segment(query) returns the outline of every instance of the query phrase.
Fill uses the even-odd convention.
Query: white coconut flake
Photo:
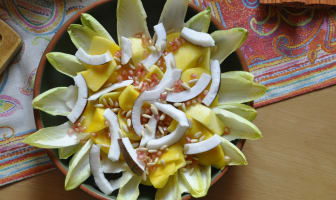
[[[137,159],[137,155],[136,151],[133,147],[129,139],[130,138],[120,138],[119,141],[119,145],[123,145],[124,149],[128,155],[129,155],[132,160],[132,161],[126,158],[125,154],[124,156],[125,160],[129,166],[132,170],[134,172],[139,175],[142,174],[145,170],[145,164],[141,161]],[[136,170],[132,164],[135,164]],[[133,163],[130,162],[134,161],[133,162]],[[141,170],[141,173],[140,172]]]
[[[160,94],[165,91],[165,88],[171,88],[177,80],[179,80],[181,76],[182,70],[180,69],[176,69],[175,61],[174,57],[172,53],[170,53],[164,57],[166,64],[166,71],[163,77],[158,85],[152,90],[143,92],[136,100],[133,106],[132,111],[132,122],[133,128],[135,132],[138,136],[141,136],[141,132],[145,129],[144,128],[141,124],[140,117],[141,119],[141,110],[142,106],[145,101],[152,101],[156,100],[160,98]]]
[[[119,173],[124,171],[127,170],[127,166],[125,162],[122,160],[116,161],[118,162],[112,161],[107,157],[105,155],[101,161],[102,167],[103,172],[106,173]]]
[[[154,30],[156,34],[157,38],[155,45],[155,47],[156,47],[158,51],[163,52],[163,51],[166,47],[166,40],[167,38],[165,28],[162,23],[160,23],[154,26]]]
[[[219,135],[215,134],[215,135],[207,139],[200,142],[185,144],[184,147],[184,153],[187,155],[189,155],[201,153],[208,151],[214,148],[220,144],[222,140],[221,139]]]
[[[103,171],[103,169],[101,165],[100,156],[100,147],[97,145],[93,144],[90,151],[89,158],[90,168],[96,184],[101,191],[105,194],[107,195],[111,194],[114,190],[114,189],[110,183],[105,177]]]
[[[121,50],[121,64],[124,65],[128,63],[132,56],[132,44],[131,40],[125,37],[121,36],[121,41],[119,42],[121,42],[120,46]]]
[[[153,103],[159,110],[168,115],[178,122],[178,124],[175,130],[169,134],[160,138],[149,140],[147,144],[147,148],[152,149],[159,149],[163,146],[165,145],[169,146],[174,144],[180,140],[182,138],[186,131],[189,127],[190,126],[187,118],[185,113],[177,109],[173,106],[169,104],[164,104],[157,102]]]
[[[203,92],[203,91],[208,85],[211,79],[211,76],[203,72],[200,78],[195,85],[188,90],[185,90],[181,92],[173,93],[169,93],[167,96],[166,101],[171,102],[183,102],[191,99],[197,96]]]
[[[150,55],[148,56],[143,60],[141,62],[147,70],[148,71],[150,67],[156,63],[158,61],[162,54],[160,51],[152,51]]]
[[[215,42],[209,33],[199,32],[189,28],[185,27],[184,27],[181,32],[181,37],[182,37],[186,40],[193,44],[200,46],[205,47],[215,46]]]
[[[132,84],[133,82],[133,80],[126,80],[124,81],[123,81],[113,84],[110,86],[101,90],[98,92],[92,95],[88,98],[89,101],[93,101],[98,99],[98,98],[104,94],[108,93],[119,88],[125,87]]]
[[[202,102],[203,103],[207,106],[210,106],[215,99],[219,90],[220,84],[220,79],[221,74],[220,69],[220,65],[218,60],[211,60],[210,62],[211,76],[212,80],[209,91],[203,99]]]
[[[76,53],[75,56],[81,61],[87,64],[92,65],[100,65],[104,64],[113,60],[113,58],[110,52],[108,51],[103,54],[97,55],[90,55],[85,52],[82,48],[79,48]]]
[[[120,138],[119,131],[120,133],[120,128],[116,114],[109,109],[107,109],[104,111],[104,115],[105,119],[109,122],[110,140],[111,139],[109,151],[108,156],[109,159],[113,161],[118,161],[120,156],[120,148],[118,144],[118,139]]]
[[[67,116],[67,117],[73,124],[79,118],[85,108],[85,107],[87,103],[88,90],[86,82],[82,74],[78,74],[74,79],[75,85],[76,85],[78,89],[77,100],[72,110]]]
[[[157,121],[153,115],[148,122],[147,124],[149,128],[149,129],[144,128],[144,136],[141,138],[140,147],[144,147],[147,143],[150,140],[155,138],[155,132],[157,125]]]

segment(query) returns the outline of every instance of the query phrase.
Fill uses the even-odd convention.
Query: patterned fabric
[[[336,8],[322,9],[293,9],[267,6],[260,6],[258,0],[191,0],[192,3],[201,8],[211,7],[213,16],[222,24],[223,28],[244,27],[248,29],[249,35],[247,42],[240,48],[250,70],[255,76],[256,81],[269,87],[267,94],[255,102],[258,107],[331,85],[336,83],[336,54],[336,35],[335,31],[336,15]],[[31,104],[34,78],[41,55],[53,35],[64,22],[75,12],[79,9],[93,2],[95,0],[48,0],[44,1],[34,0],[0,0],[0,17],[12,26],[24,39],[23,49],[12,65],[0,77],[0,186],[52,169],[52,164],[44,151],[19,143],[24,137],[35,130]]]
[[[33,116],[32,101],[34,78],[39,61],[44,50],[54,34],[63,23],[77,11],[87,5],[92,3],[93,0],[80,1],[78,0],[67,1],[63,0],[49,0],[45,1],[35,0],[2,0],[0,3],[0,18],[6,22],[16,30],[21,36],[24,42],[22,50],[13,63],[0,77],[0,186],[44,172],[53,168],[53,165],[49,159],[45,151],[19,142],[27,135],[36,130]]]
[[[212,13],[225,29],[235,27],[243,27],[247,29],[249,33],[249,37],[241,49],[250,71],[255,75],[255,80],[260,83],[267,86],[268,90],[265,96],[255,101],[255,106],[259,107],[308,92],[321,88],[327,87],[336,83],[336,17],[336,7],[322,9],[306,8],[289,8],[270,6],[265,6],[259,5],[259,0],[191,0],[195,5],[202,8],[211,7]]]

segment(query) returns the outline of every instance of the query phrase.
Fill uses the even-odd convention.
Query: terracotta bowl
[[[34,97],[47,90],[56,87],[72,85],[74,80],[56,71],[47,61],[45,55],[49,52],[55,51],[58,52],[63,52],[75,55],[76,49],[67,33],[68,26],[73,23],[80,23],[80,14],[84,12],[90,13],[92,15],[110,32],[113,38],[117,38],[116,23],[116,10],[117,0],[102,0],[91,5],[81,10],[67,21],[58,31],[52,39],[45,51],[42,57],[37,71],[34,89]],[[153,26],[157,24],[162,9],[164,4],[165,0],[142,0],[143,4],[148,16],[147,21],[150,32],[153,33]],[[64,117],[55,117],[36,110],[34,112],[36,125],[38,129],[45,127],[54,126],[58,125],[68,120]],[[238,70],[243,70],[248,71],[244,60],[238,51],[228,57],[222,65],[222,72]],[[106,200],[115,199],[117,194],[116,192],[109,196],[104,195],[95,185],[93,178],[91,177],[79,187],[93,197]],[[59,160],[57,150],[48,150],[48,154],[59,170],[61,170],[63,174],[66,174],[68,169],[69,159],[65,160]],[[141,185],[139,199],[154,199],[155,193],[155,188]],[[212,185],[227,172],[228,166],[223,170],[212,169]],[[225,29],[213,17],[209,32],[219,29]],[[186,19],[188,19],[200,11],[190,3]],[[234,142],[240,149],[243,147],[245,140],[238,140]],[[182,199],[190,199],[190,195],[185,194]]]

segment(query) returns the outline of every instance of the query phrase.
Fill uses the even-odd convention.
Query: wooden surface
[[[22,44],[22,40],[20,36],[10,27],[3,21],[0,18],[0,74],[10,62],[19,50]]]
[[[293,3],[297,5],[297,4],[304,5],[336,5],[336,0],[260,0],[260,3],[265,4],[291,4]]]
[[[211,188],[205,200],[330,200],[336,199],[336,86],[328,88],[258,109],[259,114],[255,122],[263,132],[264,138],[259,141],[248,141],[243,150],[249,162],[248,166],[231,168],[225,176]],[[55,200],[72,200],[77,199],[84,200],[93,199],[78,189],[70,192],[65,192],[63,188],[64,177],[57,169],[53,171],[10,185],[0,189],[0,199],[13,200],[38,200],[42,199]]]

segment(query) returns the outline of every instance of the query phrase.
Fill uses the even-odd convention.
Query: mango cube
[[[180,38],[180,32],[175,32],[167,34],[167,44],[168,44],[173,41],[177,38]]]
[[[106,106],[110,106],[108,105],[112,106],[113,105],[109,105],[111,104],[111,100],[114,101],[118,100],[118,96],[119,97],[121,92],[111,92],[109,93],[103,94],[103,95],[99,97],[99,104],[104,104],[102,105],[109,104]]]
[[[210,70],[210,61],[211,51],[210,47],[206,47],[208,48],[204,48],[203,51],[203,55],[199,58],[198,62],[198,66],[208,70]]]
[[[95,107],[93,102],[88,101],[88,102],[83,112],[82,116],[84,117],[81,123],[82,127],[88,127],[90,124],[94,114],[96,108]],[[88,132],[86,128],[85,132]]]
[[[111,51],[110,52],[113,56],[117,50],[118,52],[120,49],[120,47],[114,42],[105,38],[98,36],[94,36],[92,39],[89,51],[88,53],[91,55],[96,55],[103,54],[107,51]]]
[[[168,182],[169,176],[174,174],[176,171],[175,163],[173,162],[162,165],[158,165],[158,167],[154,170],[149,172],[149,178],[152,184],[155,188],[163,188],[166,184]]]
[[[208,69],[201,67],[195,67],[197,68],[193,68],[187,69],[183,72],[181,76],[181,80],[184,82],[188,82],[190,80],[195,79],[199,79],[202,74],[203,73],[210,74],[210,71]],[[194,76],[196,77],[193,77]]]
[[[184,70],[189,68],[198,67],[198,64],[199,60],[204,53],[204,48],[199,46],[194,45],[188,42],[184,42],[174,54],[177,68]]]
[[[196,120],[206,127],[211,131],[214,133],[221,135],[224,133],[225,125],[221,122],[213,111],[209,108],[205,106],[200,104],[196,104],[188,108],[186,113],[194,119]]]
[[[108,130],[106,129],[102,129],[104,130],[99,131],[95,137],[91,137],[91,138],[95,144],[97,144],[101,146],[101,150],[105,153],[107,154],[109,153],[110,139],[108,135]]]
[[[155,188],[163,188],[166,184],[170,176],[175,174],[176,173],[178,169],[185,166],[185,162],[183,152],[183,148],[182,144],[178,143],[176,143],[168,148],[168,150],[164,152],[160,158],[158,163],[161,163],[163,159],[165,163],[165,165],[161,164],[157,165],[157,167],[149,172],[149,177],[152,184]]]
[[[226,163],[224,157],[224,152],[221,146],[218,146],[214,148],[206,152],[205,152],[198,154],[197,155],[200,164],[205,166],[209,166],[210,165],[215,167],[219,169],[223,169],[225,167]]]
[[[159,79],[163,79],[162,78],[164,74],[161,70],[157,65],[152,65],[149,70],[145,77],[146,78],[152,79],[151,78],[152,74],[156,74],[157,75]]]
[[[138,38],[130,38],[130,39],[132,43],[132,56],[131,58],[134,64],[135,64],[143,60],[145,57],[147,53],[147,49],[143,47],[142,43],[142,39]]]
[[[104,113],[105,109],[103,108],[96,108],[93,115],[91,122],[86,130],[86,131],[90,133],[93,132],[97,132],[107,127],[105,124],[105,120]]]
[[[113,72],[114,72],[117,65],[115,61],[113,60],[110,62],[106,63],[102,65],[94,66],[88,66],[88,69],[82,72],[81,72],[83,76],[86,81],[88,88],[95,92],[99,90],[109,78]]]
[[[119,104],[121,108],[122,109],[126,111],[131,110],[133,106],[135,101],[139,95],[139,92],[135,89],[133,85],[129,85],[122,91],[118,99],[119,100]]]

